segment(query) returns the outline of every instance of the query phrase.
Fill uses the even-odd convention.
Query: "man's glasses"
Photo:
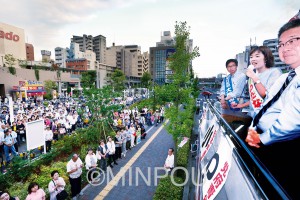
[[[296,38],[292,38],[284,43],[279,43],[276,47],[278,51],[281,50],[283,50],[283,47],[287,46],[287,45],[291,47],[295,47],[298,41],[299,39],[300,41],[300,37],[294,37]]]

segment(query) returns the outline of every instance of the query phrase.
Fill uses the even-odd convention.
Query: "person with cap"
[[[69,180],[71,187],[71,197],[74,199],[72,200],[76,200],[78,195],[83,195],[83,193],[81,191],[81,179],[83,163],[82,162],[78,155],[79,154],[74,153],[72,156],[72,157],[67,164],[67,172],[69,175]]]
[[[11,160],[9,153],[10,150],[14,156],[15,156],[19,155],[17,154],[15,149],[14,144],[16,140],[10,133],[8,129],[7,128],[4,132],[4,137],[2,141],[4,146],[4,151],[6,159],[6,162],[9,164]]]
[[[92,172],[96,170],[97,166],[97,158],[92,148],[88,148],[87,154],[85,158],[85,163],[86,169],[88,172],[88,181],[91,182],[93,181]]]
[[[46,152],[49,152],[51,150],[51,146],[53,138],[53,132],[50,128],[50,125],[47,125],[45,130],[44,131],[45,138],[46,148]]]
[[[8,192],[0,191],[0,200],[20,200],[19,197],[15,196],[17,197],[11,197],[9,193]]]

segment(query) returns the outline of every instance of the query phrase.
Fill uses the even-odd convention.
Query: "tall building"
[[[25,44],[26,46],[26,57],[27,61],[34,61],[34,48],[32,44],[25,43],[27,44]]]
[[[49,62],[51,59],[51,51],[45,50],[41,50],[42,60],[42,61],[47,62]]]
[[[73,38],[71,38],[71,42],[79,43],[80,51],[85,52],[86,50],[90,50],[96,53],[96,60],[100,63],[105,63],[106,49],[106,37],[99,35],[95,37],[91,36],[93,35],[88,35],[84,34],[83,36],[73,36]]]
[[[263,41],[263,45],[269,47],[271,50],[274,57],[274,65],[275,67],[279,67],[282,71],[287,71],[289,68],[289,66],[285,64],[280,60],[278,52],[276,49],[276,47],[278,44],[278,40],[276,39],[268,39]]]
[[[68,55],[69,56],[66,48],[58,47],[56,47],[55,50],[55,63],[61,68],[66,68],[66,59],[68,59]]]
[[[171,36],[171,32],[169,31],[164,31],[160,42],[156,42],[156,47],[150,47],[150,51],[149,62],[150,70],[149,70],[154,82],[160,85],[171,82],[171,81],[169,77],[172,76],[173,72],[169,67],[170,60],[169,59],[171,55],[175,52],[175,48],[176,40],[175,38]],[[189,38],[186,42],[186,49],[190,54],[193,50],[193,40]],[[187,71],[188,74],[191,69],[192,71],[192,61],[190,61]]]
[[[105,64],[112,66],[119,66],[120,70],[121,68],[121,49],[124,47],[121,45],[115,46],[115,43],[113,43],[111,47],[107,47],[106,50],[106,60]]]
[[[148,52],[146,52],[142,54],[141,51],[141,47],[137,45],[133,45],[117,46],[113,43],[113,46],[109,47],[107,47],[106,52],[106,64],[110,66],[115,66],[117,70],[118,69],[119,69],[125,74],[128,86],[131,85],[139,84],[142,76],[143,76],[144,71],[148,70],[148,61],[149,57],[148,56]]]
[[[145,72],[149,72],[150,74],[149,63],[149,53],[147,52],[143,52],[142,57],[142,69],[143,75]]]
[[[168,56],[170,53],[171,52],[175,52],[175,48],[171,46],[161,46],[159,47],[150,47],[150,57],[149,61],[150,65],[150,73],[154,82],[160,85],[164,84],[168,82],[167,76],[171,74],[172,74],[172,72],[168,67]]]
[[[171,32],[169,31],[164,31],[160,42],[156,42],[156,47],[150,47],[150,54],[149,58],[150,73],[154,82],[160,85],[167,83],[169,80],[167,76],[172,74],[172,72],[168,67],[169,60],[168,59],[170,55],[171,54],[175,52],[175,39],[171,36]]]
[[[70,44],[70,48],[63,48],[59,47],[55,48],[55,63],[57,64],[62,68],[66,68],[66,61],[70,59],[73,61],[70,63],[74,63],[75,60],[85,58],[87,61],[87,70],[96,70],[96,64],[97,66],[96,59],[96,54],[91,50],[85,50],[85,52],[80,51],[80,48],[78,43],[71,42],[73,43]],[[78,62],[81,62],[81,60],[78,60]]]
[[[249,55],[251,47],[252,46],[246,46],[245,51],[242,53],[237,54],[236,57],[236,58],[238,62],[238,66],[237,71],[242,72],[240,73],[244,73],[246,70],[249,64],[250,64]],[[225,68],[225,63],[224,66]]]

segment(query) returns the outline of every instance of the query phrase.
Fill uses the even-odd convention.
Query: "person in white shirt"
[[[66,184],[63,178],[59,176],[59,172],[56,170],[52,171],[51,174],[52,180],[50,181],[48,185],[48,189],[50,194],[50,200],[55,200],[57,199],[56,196],[59,192],[60,193],[63,189],[64,191],[64,188]]]
[[[77,195],[81,195],[83,194],[81,191],[81,177],[83,164],[81,160],[78,156],[78,154],[74,153],[76,154],[73,154],[72,158],[67,164],[67,172],[69,175],[69,180],[71,187],[71,197],[74,199],[78,198],[77,197]]]
[[[130,148],[132,148],[136,145],[134,144],[135,140],[136,128],[135,129],[134,124],[131,124],[130,129],[129,127],[129,132],[131,137],[130,142],[131,140],[131,144]]]
[[[174,149],[172,148],[171,147],[168,151],[168,155],[165,161],[164,168],[170,173],[174,167],[174,153],[173,155]]]
[[[119,165],[118,164],[116,161],[115,148],[115,144],[111,137],[109,136],[107,137],[108,141],[106,145],[107,145],[109,157],[108,155],[108,164],[107,162],[108,166],[111,166],[109,167],[113,168],[112,163],[113,161],[115,165]]]
[[[8,130],[11,135],[14,139],[13,142],[14,140],[14,144],[13,144],[15,148],[17,154],[18,152],[18,148],[17,137],[17,133],[16,132],[11,129],[13,128],[8,128]]]
[[[97,165],[97,158],[92,148],[89,148],[87,154],[85,158],[85,162],[86,168],[88,171],[88,181],[91,182],[93,181],[92,172],[96,169]]]
[[[47,127],[46,125],[46,130],[44,130],[45,139],[46,145],[46,152],[49,152],[51,149],[51,145],[53,138],[53,131],[51,130],[49,124]]]
[[[15,147],[14,149],[14,145],[16,142],[16,138],[14,138],[11,134],[11,132],[7,129],[5,130],[4,131],[4,136],[2,140],[4,148],[5,158],[6,156],[6,162],[10,164],[11,158],[9,154],[9,150],[11,150],[12,154],[15,156],[19,155],[16,152]]]

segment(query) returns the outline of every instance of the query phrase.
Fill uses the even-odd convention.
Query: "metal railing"
[[[261,190],[260,192],[268,199],[290,199],[289,195],[286,192],[275,179],[267,168],[259,159],[240,137],[231,127],[227,122],[221,115],[220,111],[209,101],[207,101],[210,111],[215,114],[221,125],[225,130],[225,134],[228,135],[232,142],[235,146],[236,153],[240,160],[240,161],[244,168],[248,172],[250,176],[249,176],[256,185]]]

